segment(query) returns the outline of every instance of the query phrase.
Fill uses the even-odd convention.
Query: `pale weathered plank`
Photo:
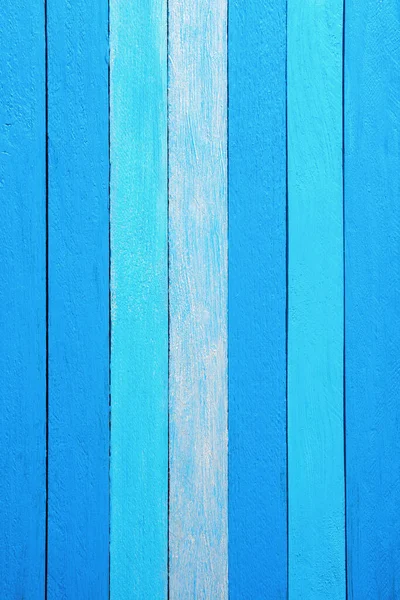
[[[288,5],[288,267],[288,463],[289,523],[289,598],[345,600],[344,456],[343,419],[343,250],[342,135],[342,34],[343,0],[331,0],[324,2],[301,2],[289,0]]]
[[[226,0],[169,0],[169,168],[170,320],[170,519],[169,527],[170,599],[226,599],[228,594],[227,573],[228,564],[227,547],[227,164],[227,59],[226,44],[227,9]]]
[[[168,435],[168,297],[167,224],[167,23],[166,0],[141,0],[135,3],[128,0],[110,0],[111,96],[110,128],[111,154],[111,287],[112,308],[111,387],[111,600],[151,599],[164,600],[167,596]]]

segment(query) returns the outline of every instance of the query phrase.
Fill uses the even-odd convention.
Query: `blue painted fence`
[[[286,0],[80,0],[4,1],[0,13],[0,188],[1,194],[0,363],[2,407],[0,421],[0,595],[1,599],[95,600],[264,600],[389,600],[400,597],[399,369],[400,325],[400,15],[396,0],[328,0],[321,2]]]

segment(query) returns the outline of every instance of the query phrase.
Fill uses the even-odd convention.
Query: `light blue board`
[[[48,548],[48,600],[90,598],[108,600],[109,574],[109,305],[108,189],[109,173],[108,148],[108,5],[106,0],[48,0],[48,120],[49,142],[49,439]]]
[[[112,305],[111,396],[111,600],[143,599],[159,600],[167,598],[168,431],[168,280],[167,239],[167,17],[165,0],[110,0],[111,88],[111,301]]]
[[[9,600],[25,598],[37,600],[44,598],[45,558],[45,513],[46,499],[45,466],[46,438],[46,237],[45,148],[46,142],[45,119],[45,61],[44,2],[26,2],[22,0],[3,0],[0,11],[0,86],[1,92],[0,115],[0,198],[2,213],[0,225],[1,270],[0,285],[0,373],[1,379],[0,444],[0,598]]]
[[[170,302],[170,402],[169,587],[169,600],[225,600],[228,596],[228,579],[227,398],[227,0],[169,0],[169,188]]]
[[[233,0],[229,6],[229,376],[229,591],[231,600],[271,598],[275,600],[287,598],[287,509],[286,486],[286,0]]]
[[[400,598],[400,479],[399,392],[400,382],[399,359],[400,337],[400,122],[400,13],[398,0],[358,2],[347,0],[345,38],[345,212],[346,256],[346,381],[348,590],[350,599],[376,600]]]
[[[343,217],[342,170],[342,35],[343,11],[342,0],[330,0],[322,2],[289,0],[288,9],[288,239],[289,246],[288,285],[288,483],[289,505],[289,599],[345,600],[345,557],[343,395]]]

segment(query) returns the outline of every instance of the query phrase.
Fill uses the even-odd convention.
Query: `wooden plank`
[[[229,7],[229,581],[230,598],[287,598],[286,409],[286,0],[261,2],[234,0]]]
[[[48,599],[95,597],[100,600],[108,598],[109,530],[109,388],[109,308],[108,183],[109,179],[108,140],[108,6],[107,0],[48,0],[48,56],[49,202],[49,458],[48,523]]]
[[[400,339],[399,291],[400,287],[400,205],[400,145],[399,140],[400,106],[398,96],[400,84],[400,18],[398,1],[390,0],[384,3],[367,0],[363,3],[347,2],[345,21],[345,182],[346,282],[346,384],[348,583],[349,598],[375,599],[400,597],[400,523],[398,518],[400,495],[400,442],[398,428],[400,413],[398,388],[400,381],[398,362]]]
[[[46,233],[45,152],[46,138],[45,115],[45,63],[44,6],[42,2],[27,3],[22,0],[5,0],[0,11],[0,54],[1,58],[0,79],[2,98],[0,109],[0,182],[2,213],[0,224],[0,241],[2,256],[2,268],[0,282],[0,362],[2,406],[0,420],[1,445],[0,456],[1,479],[0,488],[0,597],[42,599],[44,594],[46,477],[45,472],[46,435]]]
[[[112,316],[111,396],[111,599],[165,599],[167,594],[168,439],[168,271],[167,248],[167,25],[166,0],[131,2],[127,0],[112,0],[110,5],[111,59],[111,272]]]
[[[289,596],[294,598],[343,600],[345,596],[345,570],[343,394],[343,222],[342,159],[342,46],[343,0],[301,3],[290,0],[288,6],[288,219],[289,268],[288,275],[288,435],[289,511]]]
[[[169,0],[169,220],[170,272],[170,514],[169,528],[170,598],[182,600],[195,597],[206,599],[226,599],[228,594],[227,509],[227,136],[227,54],[226,47],[227,7],[226,0]]]

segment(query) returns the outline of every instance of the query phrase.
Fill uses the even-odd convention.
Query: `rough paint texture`
[[[108,23],[108,6],[106,0],[48,0],[48,47],[49,61],[48,84],[49,176],[49,449],[48,600],[88,598],[108,599],[109,519],[108,461],[109,451],[109,404],[108,373],[109,369],[108,234]]]
[[[170,520],[169,529],[170,575],[170,599],[177,600],[197,598],[218,600],[227,598],[227,338],[227,114],[226,0],[169,0],[169,158],[170,312]]]
[[[286,413],[286,118],[286,0],[233,0],[229,7],[229,350],[229,593],[232,600],[271,598],[275,600],[287,599]]]
[[[0,443],[0,597],[5,600],[22,599],[41,600],[44,594],[45,544],[45,465],[46,371],[45,232],[45,74],[44,2],[26,2],[22,0],[3,0],[0,11],[0,86],[1,92],[0,115],[0,196],[2,212],[0,223],[1,270],[0,285],[0,374],[1,378]]]
[[[111,278],[112,310],[111,396],[111,600],[165,600],[167,593],[168,434],[168,297],[167,224],[167,17],[165,0],[110,0],[111,56]]]
[[[345,222],[346,244],[346,372],[347,470],[348,591],[350,600],[396,599],[400,597],[400,531],[399,508],[400,503],[399,370],[400,323],[399,299],[400,285],[400,169],[400,139],[399,134],[400,112],[400,14],[398,1],[346,0],[345,55]]]
[[[343,413],[343,250],[342,143],[342,0],[331,0],[322,2],[289,0],[288,7],[288,205],[289,227],[288,385],[289,561],[289,597],[308,600],[343,600],[345,596],[344,466]]]

